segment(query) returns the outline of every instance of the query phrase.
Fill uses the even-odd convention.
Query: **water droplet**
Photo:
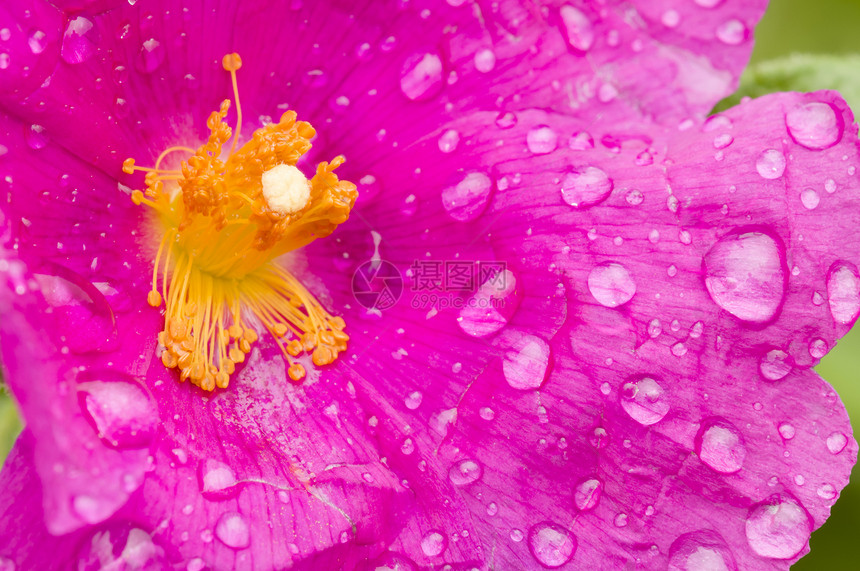
[[[613,521],[615,526],[620,528],[628,526],[628,515],[624,513],[620,513],[616,515]]]
[[[644,195],[640,190],[636,189],[631,189],[627,194],[625,198],[628,203],[633,206],[636,206],[640,204],[644,201]]]
[[[189,560],[186,566],[186,571],[201,571],[206,567],[205,562],[201,558],[197,557]]]
[[[706,8],[713,8],[717,6],[723,2],[723,0],[694,0],[695,3],[700,6]]]
[[[129,522],[111,522],[95,529],[90,537],[84,541],[77,555],[77,561],[73,569],[126,570],[151,570],[172,568],[166,559],[164,549],[156,543],[151,535],[142,529],[135,527]]]
[[[826,441],[826,445],[831,454],[838,454],[844,450],[847,445],[848,439],[842,432],[834,432],[827,437]]]
[[[138,70],[143,73],[151,73],[158,69],[165,59],[166,51],[164,47],[156,40],[151,38],[143,43],[140,51],[138,55],[136,66]]]
[[[783,175],[786,165],[786,159],[781,151],[774,149],[769,149],[762,152],[758,157],[756,161],[756,169],[761,176],[766,179],[777,179]]]
[[[521,390],[531,390],[539,388],[546,379],[550,354],[550,348],[547,342],[533,335],[524,335],[516,340],[505,354],[503,362],[503,372],[506,380],[511,387]]]
[[[413,391],[405,398],[404,403],[406,407],[410,410],[414,410],[419,407],[423,400],[423,394],[419,391]]]
[[[495,516],[498,512],[498,506],[495,502],[491,502],[486,506],[486,511],[487,515],[492,516],[490,517]]]
[[[587,52],[593,44],[595,35],[592,23],[584,13],[570,5],[563,5],[560,10],[562,28],[562,32],[570,47],[577,52]]]
[[[820,197],[814,189],[810,188],[806,188],[800,192],[800,200],[804,207],[810,210],[814,209],[819,205],[820,201]]]
[[[860,278],[854,265],[843,262],[838,262],[832,266],[827,279],[827,288],[828,298],[831,314],[836,322],[846,324],[853,322],[860,313]]]
[[[713,142],[713,146],[717,149],[722,149],[727,147],[732,144],[733,140],[732,135],[725,133],[727,134],[721,134],[715,137]]]
[[[724,22],[716,28],[716,35],[719,40],[725,44],[734,46],[743,43],[747,38],[749,33],[744,23],[736,19],[732,19]]]
[[[703,424],[696,438],[696,451],[703,463],[720,473],[729,474],[737,472],[742,468],[746,454],[746,450],[742,436],[735,426],[725,419],[710,419]]]
[[[100,438],[112,447],[124,449],[144,448],[152,442],[159,423],[159,419],[156,405],[144,389],[130,377],[114,371],[88,371],[78,376],[78,388],[82,410],[97,430]]]
[[[368,567],[360,566],[360,568],[369,571],[418,571],[417,565],[410,559],[398,553],[387,552],[375,559]]]
[[[792,559],[807,545],[811,532],[811,523],[807,511],[793,499],[785,495],[776,494],[750,510],[746,520],[745,529],[748,542],[751,548],[760,556],[776,559]]]
[[[723,538],[717,532],[710,530],[700,530],[682,535],[672,543],[669,552],[669,558],[668,571],[736,571],[737,567],[731,552]]]
[[[232,469],[226,464],[217,460],[211,459],[206,459],[199,464],[198,478],[201,492],[208,499],[226,499],[236,495],[239,490],[238,482]]]
[[[794,426],[786,422],[784,422],[779,424],[778,429],[779,433],[784,440],[790,440],[794,438],[796,434],[796,430]]]
[[[443,206],[449,215],[456,220],[463,222],[473,220],[481,214],[486,206],[492,189],[492,181],[486,174],[479,172],[467,173],[460,182],[443,190],[441,194]]]
[[[829,349],[827,342],[824,339],[818,338],[811,341],[809,345],[809,354],[815,359],[820,359],[824,357],[827,353]]]
[[[432,53],[415,53],[405,61],[401,69],[400,86],[402,91],[407,98],[414,101],[428,99],[438,93],[441,89],[443,84],[442,79],[443,66],[439,56]]]
[[[479,414],[483,420],[487,421],[491,421],[494,419],[495,415],[494,411],[488,407],[483,407],[479,410]]]
[[[438,141],[438,148],[444,153],[449,153],[455,151],[460,141],[460,136],[459,132],[453,129],[447,129],[440,137]]]
[[[599,203],[606,199],[613,189],[613,182],[604,171],[598,168],[589,166],[583,169],[570,171],[563,178],[561,188],[562,197],[567,204],[576,208],[586,208]]]
[[[38,150],[44,148],[48,142],[48,138],[43,126],[37,124],[33,124],[25,129],[25,139],[29,147],[34,150]]]
[[[824,484],[817,489],[817,495],[823,499],[829,501],[835,500],[838,494],[835,488],[830,484]]]
[[[636,291],[636,286],[628,270],[618,262],[608,262],[597,266],[590,271],[588,278],[588,288],[593,297],[603,306],[614,308],[627,303],[634,295]]]
[[[534,558],[542,565],[549,568],[555,568],[560,567],[570,561],[576,551],[577,543],[575,536],[567,529],[558,524],[547,521],[535,525],[529,530],[528,539],[529,548]]]
[[[589,478],[578,484],[574,493],[574,505],[581,511],[587,511],[593,509],[598,503],[602,494],[603,485],[597,478]]]
[[[16,571],[16,565],[14,561],[8,558],[0,556],[0,571]]]
[[[832,179],[827,179],[824,184],[824,185],[826,192],[831,194],[835,192],[837,188],[836,182]]]
[[[415,448],[413,440],[410,437],[404,440],[401,446],[401,452],[405,455],[409,455],[413,453]]]
[[[512,112],[501,112],[495,120],[495,124],[501,129],[508,129],[514,127],[517,123],[518,120],[516,115]]]
[[[661,17],[661,21],[665,26],[669,28],[673,28],[677,27],[680,22],[680,15],[677,11],[673,9],[669,9],[664,12]]]
[[[496,332],[506,325],[518,306],[519,300],[517,293],[517,281],[513,273],[508,268],[488,278],[459,312],[458,324],[465,333],[474,337],[483,337]]]
[[[221,515],[216,524],[214,532],[216,537],[225,545],[233,549],[242,549],[247,548],[250,544],[250,530],[248,525],[244,518],[238,513],[234,512],[228,512]]]
[[[526,136],[527,147],[533,154],[546,154],[555,150],[557,146],[558,137],[556,133],[551,127],[544,125],[539,125],[529,130]]]
[[[48,46],[47,36],[42,30],[35,30],[28,36],[28,46],[33,54],[37,55],[43,52]]]
[[[788,361],[788,354],[783,351],[777,349],[773,349],[763,356],[760,361],[759,369],[763,377],[768,380],[773,381],[781,380],[790,372],[792,367]]]
[[[653,164],[653,157],[650,152],[646,150],[641,152],[636,156],[634,161],[637,166],[647,166]]]
[[[580,131],[575,133],[569,138],[568,145],[571,150],[588,150],[594,148],[594,139],[588,132]]]
[[[654,318],[650,321],[648,325],[647,330],[649,337],[654,338],[658,337],[662,332],[662,325],[659,319]]]
[[[511,530],[510,535],[511,540],[517,543],[521,542],[524,538],[524,536],[523,532],[519,529],[515,528]]]
[[[430,531],[421,539],[421,548],[424,554],[429,557],[434,557],[439,555],[447,548],[447,539],[440,531]]]
[[[95,53],[98,40],[98,35],[96,30],[94,29],[93,22],[83,16],[79,16],[71,19],[64,33],[61,54],[62,59],[70,64],[76,64],[81,63],[89,59]]]
[[[478,51],[474,57],[474,62],[477,70],[482,73],[488,73],[494,69],[496,62],[496,54],[490,49],[485,48]]]
[[[647,376],[636,380],[632,380],[625,383],[620,392],[620,401],[622,407],[632,419],[645,426],[653,425],[663,419],[668,412],[670,407],[665,397],[663,388],[652,378]]]
[[[841,138],[844,128],[842,117],[829,104],[821,102],[812,102],[798,105],[786,113],[785,121],[789,134],[795,142],[809,149],[816,150],[826,149],[836,144]]]
[[[768,234],[757,232],[749,232],[741,234],[729,234],[720,239],[704,257],[706,287],[713,301],[723,309],[742,320],[759,323],[766,322],[773,318],[782,304],[785,287],[785,268],[784,253],[779,244]]]
[[[482,466],[475,461],[467,459],[457,463],[450,468],[448,475],[450,481],[457,486],[464,486],[479,480],[482,474]]]

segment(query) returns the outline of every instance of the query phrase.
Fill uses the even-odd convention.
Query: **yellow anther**
[[[243,65],[238,53],[224,55],[221,66],[230,73],[234,100],[225,99],[208,118],[209,137],[198,147],[170,146],[158,156],[153,167],[138,167],[132,157],[122,162],[123,173],[144,172],[145,190],[132,192],[132,202],[151,208],[163,231],[155,258],[147,302],[155,308],[165,304],[165,326],[158,339],[165,348],[160,357],[166,367],[179,369],[179,381],[190,380],[205,390],[227,387],[238,363],[243,362],[262,331],[268,331],[289,362],[290,378],[297,381],[307,376],[304,367],[290,360],[304,351],[311,352],[316,367],[333,362],[346,347],[343,318],[333,317],[293,275],[274,261],[282,255],[328,235],[347,218],[357,196],[355,184],[341,180],[333,173],[343,162],[343,156],[318,164],[311,178],[306,170],[299,178],[295,165],[310,148],[317,131],[291,111],[284,112],[277,123],[269,123],[242,142],[242,111],[236,73]],[[235,128],[225,123],[233,107],[236,111]],[[307,188],[295,185],[284,173],[306,183]],[[270,173],[264,190],[263,173]]]

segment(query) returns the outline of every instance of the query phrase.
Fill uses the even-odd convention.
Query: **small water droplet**
[[[782,380],[791,370],[791,365],[788,361],[788,354],[783,351],[776,349],[772,349],[760,359],[759,369],[763,377],[768,380],[773,381]]]
[[[571,150],[588,150],[594,148],[594,139],[588,132],[580,131],[575,133],[569,138],[568,145]]]
[[[421,540],[421,548],[424,554],[429,557],[434,557],[439,555],[447,548],[447,538],[441,532],[433,530],[427,533]]]
[[[506,380],[511,387],[521,390],[531,390],[539,388],[546,379],[550,354],[549,344],[544,340],[532,335],[524,335],[516,340],[505,354],[503,362],[503,372]]]
[[[533,556],[541,565],[551,568],[560,567],[570,561],[577,549],[577,541],[574,535],[567,529],[556,523],[545,521],[534,526],[529,530],[528,539],[529,548]]]
[[[704,257],[706,287],[713,301],[723,309],[742,320],[759,323],[766,322],[773,318],[783,302],[786,266],[782,248],[770,235],[759,232],[749,232],[740,234],[729,234],[719,240]]]
[[[223,514],[218,520],[215,527],[215,536],[226,546],[237,550],[247,548],[250,544],[250,530],[248,524],[240,514],[235,512],[228,512]]]
[[[567,204],[576,208],[586,208],[599,203],[606,199],[613,189],[613,182],[603,170],[589,166],[582,169],[570,171],[563,176],[561,187],[562,197]]]
[[[517,123],[518,120],[516,115],[512,112],[502,112],[496,117],[495,124],[501,129],[508,129],[514,127]]]
[[[751,548],[760,556],[776,559],[792,559],[807,545],[811,532],[811,524],[809,515],[799,503],[786,495],[776,494],[750,510],[746,520],[745,529],[748,542]]]
[[[796,430],[794,426],[786,422],[784,422],[779,424],[778,429],[780,436],[785,440],[790,440],[794,438],[796,434]]]
[[[665,26],[669,28],[673,28],[677,27],[680,22],[680,15],[677,11],[673,9],[669,9],[664,12],[661,17],[661,21]]]
[[[710,419],[703,424],[696,438],[696,451],[703,463],[720,473],[729,474],[737,472],[742,468],[746,454],[746,450],[742,435],[734,425],[725,419]]]
[[[588,51],[593,44],[595,35],[592,23],[584,13],[572,6],[568,5],[564,5],[560,9],[562,32],[567,40],[568,44],[574,51],[583,53]]]
[[[832,179],[827,179],[824,184],[824,189],[825,187],[826,192],[831,194],[835,192],[837,188],[836,182]]]
[[[460,182],[443,190],[441,196],[443,205],[447,213],[456,220],[464,222],[473,220],[481,214],[486,206],[492,189],[492,181],[486,174],[479,172],[467,173]]]
[[[414,101],[428,99],[438,93],[443,86],[442,77],[443,68],[441,58],[433,53],[415,53],[405,61],[401,69],[400,86],[402,91],[407,98]]]
[[[491,502],[486,506],[486,511],[487,515],[492,516],[490,517],[495,516],[498,512],[498,506],[495,502]]]
[[[848,439],[842,432],[834,432],[827,437],[826,441],[826,445],[831,454],[838,454],[844,450],[847,445]]]
[[[415,448],[413,440],[410,437],[404,440],[401,446],[401,452],[405,455],[411,455],[414,451]]]
[[[551,127],[544,125],[539,125],[529,130],[526,136],[527,148],[534,154],[546,154],[555,150],[557,146],[558,137],[556,133]]]
[[[811,102],[804,104],[797,105],[786,113],[785,121],[789,134],[795,142],[809,149],[816,150],[826,149],[834,145],[841,139],[844,128],[842,117],[829,104],[821,102]]]
[[[235,495],[239,490],[237,484],[237,480],[233,471],[227,464],[213,459],[206,459],[199,464],[198,478],[201,492],[208,499],[226,499]]]
[[[627,514],[623,513],[618,513],[614,519],[614,525],[620,528],[628,526],[628,518]]]
[[[482,466],[475,461],[467,459],[457,463],[450,468],[448,473],[449,479],[455,486],[465,486],[479,480],[482,474]]]
[[[626,382],[622,387],[620,393],[620,402],[622,407],[632,419],[645,426],[653,425],[663,419],[668,412],[670,407],[665,397],[663,388],[652,378],[648,376]]]
[[[603,485],[597,478],[589,478],[578,484],[574,493],[574,505],[581,511],[587,511],[593,509],[598,503],[602,494]]]
[[[658,337],[662,332],[662,325],[659,319],[654,318],[650,321],[648,325],[647,330],[649,337],[654,338]]]
[[[189,560],[186,566],[186,571],[201,571],[206,567],[205,562],[201,558],[197,557]]]
[[[607,262],[593,268],[589,274],[587,282],[590,293],[603,306],[614,308],[629,302],[636,292],[636,286],[628,270],[618,262]]]
[[[640,204],[644,201],[644,195],[640,190],[636,189],[631,189],[627,194],[625,198],[628,203],[633,206],[636,206]]]
[[[811,341],[809,345],[809,354],[815,359],[820,359],[824,357],[827,353],[829,349],[827,342],[824,339],[818,338]]]
[[[786,160],[784,155],[781,151],[774,149],[769,149],[762,152],[758,157],[756,161],[756,169],[761,176],[766,179],[775,179],[779,178],[783,175],[786,165]]]
[[[447,129],[440,137],[438,141],[438,148],[444,153],[450,153],[456,150],[457,147],[460,140],[460,136],[459,132],[453,129]]]
[[[725,44],[734,46],[743,43],[747,38],[749,33],[744,23],[736,19],[730,19],[719,25],[716,30],[716,35],[719,40]]]
[[[835,500],[838,494],[835,488],[830,484],[824,484],[817,489],[817,495],[823,499],[829,501]]]
[[[498,331],[506,325],[509,319],[517,309],[519,302],[519,298],[517,294],[517,279],[508,268],[487,278],[478,290],[459,312],[458,324],[465,333],[473,337],[483,337]]]
[[[478,71],[482,73],[488,73],[494,69],[496,64],[496,54],[490,49],[480,49],[475,55],[474,60],[475,66]]]
[[[804,207],[810,210],[814,209],[819,205],[820,201],[820,197],[814,189],[810,188],[806,188],[800,192],[800,200]]]
[[[410,410],[414,410],[419,407],[423,400],[423,394],[419,391],[413,391],[407,395],[404,401],[405,406]]]
[[[70,20],[63,37],[63,42],[61,52],[61,56],[63,60],[70,64],[76,64],[81,63],[89,59],[95,53],[98,40],[98,35],[97,31],[94,27],[93,22],[83,16],[79,16]]]
[[[25,129],[25,139],[29,147],[34,150],[38,150],[44,148],[48,142],[48,138],[44,128],[41,125],[33,124]]]
[[[845,262],[838,262],[832,266],[827,279],[827,287],[828,299],[831,313],[835,321],[842,324],[852,323],[860,313],[860,277],[855,266]]]
[[[726,133],[716,136],[713,142],[713,146],[717,149],[722,149],[731,145],[734,139],[733,139],[732,135]]]
[[[139,53],[136,66],[138,70],[143,73],[151,73],[158,69],[164,61],[166,54],[166,50],[159,41],[152,38],[143,42]]]

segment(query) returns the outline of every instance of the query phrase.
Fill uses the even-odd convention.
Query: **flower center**
[[[123,172],[145,171],[146,190],[131,193],[134,203],[154,210],[162,236],[156,253],[148,302],[153,308],[165,303],[165,326],[158,338],[163,349],[160,358],[166,367],[180,369],[180,381],[188,380],[203,389],[226,388],[237,363],[243,362],[257,338],[260,324],[274,337],[289,363],[288,374],[293,381],[300,381],[307,373],[296,357],[309,352],[316,366],[331,364],[346,347],[345,320],[332,316],[296,278],[273,260],[277,257],[327,235],[347,219],[357,197],[355,184],[339,180],[333,172],[345,159],[341,156],[319,164],[310,180],[294,165],[310,149],[315,130],[306,122],[296,120],[296,112],[286,111],[278,121],[255,131],[249,141],[237,149],[242,119],[236,75],[242,61],[236,53],[224,56],[223,66],[231,75],[238,117],[235,137],[224,120],[231,105],[228,99],[208,118],[209,140],[197,149],[172,146],[160,154],[153,168],[137,167],[132,157],[123,162]],[[166,169],[162,165],[168,155],[178,152],[188,154],[177,169]],[[229,153],[222,148],[233,137]]]

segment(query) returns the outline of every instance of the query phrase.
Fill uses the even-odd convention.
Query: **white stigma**
[[[310,185],[308,180],[300,170],[294,166],[286,164],[280,164],[262,174],[262,193],[267,203],[272,210],[284,215],[292,214],[301,210],[308,203],[310,196]]]

